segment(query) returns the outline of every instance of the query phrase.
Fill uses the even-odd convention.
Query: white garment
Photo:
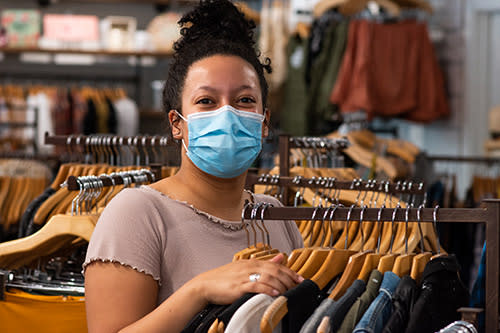
[[[117,126],[117,134],[120,136],[133,136],[138,134],[139,130],[139,113],[138,108],[135,102],[127,97],[126,98],[122,98],[116,101],[114,104],[116,110]]]
[[[224,333],[260,333],[260,322],[268,306],[272,304],[275,298],[265,294],[258,294],[247,301],[235,312],[227,326]],[[273,331],[273,333],[281,333],[281,322]]]
[[[38,112],[37,117],[37,136],[36,141],[37,147],[39,152],[46,153],[52,153],[55,147],[51,145],[45,145],[45,134],[47,131],[50,135],[54,135],[54,126],[51,111],[51,101],[45,93],[41,92],[34,96],[32,103],[36,106],[35,112]]]

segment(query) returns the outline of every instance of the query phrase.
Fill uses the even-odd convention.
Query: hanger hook
[[[262,204],[263,203],[259,203],[255,204],[251,212],[250,226],[252,229],[254,237],[254,244],[256,247],[257,243],[257,233],[254,225],[256,218],[257,212],[260,207]]]
[[[364,250],[365,239],[364,234],[363,226],[364,216],[365,211],[367,207],[367,205],[363,205],[363,206],[360,212],[360,221],[359,219],[360,224],[359,228],[360,228],[362,243],[361,248],[361,252],[365,251]]]
[[[312,245],[312,239],[314,235],[314,227],[316,220],[316,216],[319,209],[319,207],[315,207],[315,208],[312,215],[311,219],[312,227],[311,234],[309,240],[309,247],[313,246]]]
[[[343,248],[347,250],[348,246],[348,239],[349,231],[349,227],[351,216],[353,210],[356,205],[354,204],[352,204],[347,214],[346,226],[345,227],[346,232],[345,239],[345,247]]]
[[[268,230],[265,225],[264,221],[264,217],[266,209],[271,208],[269,207],[274,207],[274,205],[270,203],[265,203],[261,211],[261,223],[263,228],[264,228],[266,235],[267,244],[270,248],[271,247],[270,240],[270,234]]]
[[[423,252],[425,251],[424,238],[421,225],[421,220],[422,222],[421,216],[422,210],[425,206],[422,204],[418,207],[417,212],[417,221],[420,237],[420,242],[421,252]]]
[[[395,235],[394,234],[394,228],[395,220],[397,212],[400,207],[399,202],[394,209],[393,211],[391,223],[391,234],[390,249],[390,253],[392,254],[394,239]]]
[[[329,217],[330,225],[331,231],[332,229],[330,240],[330,248],[333,248],[334,244],[333,224],[334,222],[334,215],[337,209],[340,205],[334,205]]]
[[[406,208],[405,213],[405,253],[408,254],[408,232],[409,216],[409,212],[411,207],[409,204]]]
[[[440,205],[436,205],[433,212],[433,222],[434,230],[436,235],[437,241],[437,253],[439,254],[441,253],[441,249],[439,236],[437,228],[437,214],[440,207],[438,206]]]
[[[247,201],[244,206],[243,210],[242,211],[241,219],[242,227],[245,231],[247,236],[247,247],[250,247],[250,235],[245,222],[245,215],[247,208],[253,206],[253,204],[252,203]]]
[[[380,253],[381,235],[382,235],[383,223],[381,220],[382,215],[383,211],[386,207],[385,208],[385,204],[382,204],[377,214],[377,223],[379,226],[379,230],[377,242],[377,253]]]

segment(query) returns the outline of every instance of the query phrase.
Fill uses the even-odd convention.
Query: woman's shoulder
[[[273,205],[275,207],[282,207],[283,205],[278,199],[272,196],[263,194],[253,194],[253,196],[255,199],[255,203],[269,203]]]

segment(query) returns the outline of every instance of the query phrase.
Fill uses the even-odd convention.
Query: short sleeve
[[[160,274],[161,270],[162,237],[163,233],[160,214],[154,204],[154,200],[150,200],[147,193],[138,188],[136,189],[126,189],[120,192],[116,197],[111,200],[102,213],[97,223],[89,244],[85,261],[83,266],[84,270],[91,262],[98,261],[119,263],[151,276],[161,284]]]

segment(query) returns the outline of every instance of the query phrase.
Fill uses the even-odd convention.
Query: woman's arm
[[[201,274],[188,282],[156,308],[158,289],[158,284],[151,276],[138,272],[131,268],[114,263],[95,262],[88,266],[85,274],[86,304],[88,328],[90,333],[103,332],[109,333],[120,332],[180,332],[192,317],[204,308],[207,303],[226,304],[231,303],[247,292],[261,293],[276,296],[304,280],[285,266],[278,264],[284,259],[281,255],[268,262],[253,260],[244,260],[228,264],[210,271]],[[251,282],[248,277],[253,273],[261,273],[260,282]]]

